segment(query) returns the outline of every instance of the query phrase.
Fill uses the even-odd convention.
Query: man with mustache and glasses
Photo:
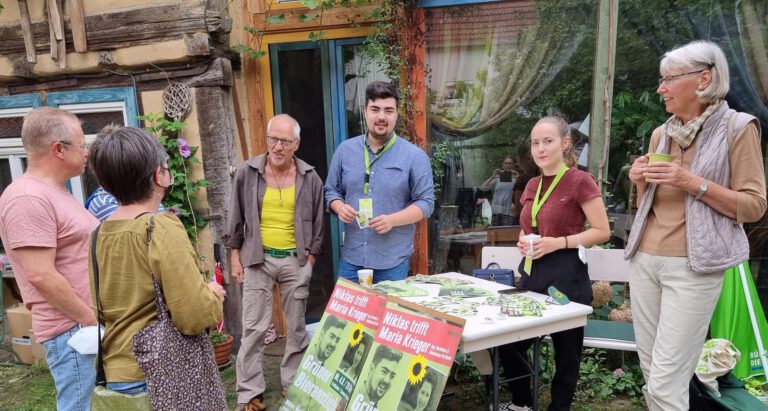
[[[340,144],[333,156],[325,185],[325,199],[328,206],[344,224],[345,237],[339,269],[339,276],[358,282],[357,270],[365,268],[374,269],[373,282],[405,279],[409,270],[416,222],[428,217],[434,209],[434,195],[432,173],[429,158],[423,150],[393,132],[397,123],[398,91],[394,84],[378,81],[369,84],[366,90],[365,122],[368,130],[367,134],[352,138]]]
[[[238,168],[234,180],[230,203],[228,227],[223,241],[230,250],[231,273],[234,279],[243,284],[243,334],[236,364],[238,405],[237,410],[262,411],[267,408],[262,396],[266,388],[263,366],[264,339],[271,322],[274,283],[278,283],[288,331],[284,356],[280,368],[283,393],[290,384],[309,343],[305,328],[305,313],[313,267],[322,247],[324,210],[322,182],[314,168],[294,155],[300,144],[300,127],[296,120],[286,114],[279,114],[271,119],[267,126],[268,152],[250,159]]]

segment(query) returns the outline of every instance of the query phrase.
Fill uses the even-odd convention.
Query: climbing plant
[[[165,118],[159,113],[149,113],[138,118],[146,123],[145,129],[153,133],[165,149],[169,157],[168,166],[173,177],[174,183],[163,202],[167,210],[176,213],[184,226],[193,245],[197,243],[198,229],[204,227],[207,223],[206,219],[196,214],[193,207],[197,200],[197,194],[199,190],[207,185],[208,181],[204,179],[193,179],[191,165],[201,163],[194,155],[199,147],[189,145],[188,141],[177,135],[184,125],[183,121],[172,121]]]

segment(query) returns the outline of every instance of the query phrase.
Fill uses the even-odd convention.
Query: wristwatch
[[[695,197],[695,200],[699,200],[704,196],[707,191],[708,187],[708,180],[704,179],[700,186],[699,185],[699,190]]]

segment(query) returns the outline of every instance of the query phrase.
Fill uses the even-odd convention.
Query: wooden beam
[[[405,13],[411,13],[411,24],[409,28],[405,50],[406,54],[412,56],[413,65],[406,68],[409,72],[407,73],[408,85],[412,91],[411,99],[414,110],[412,114],[413,130],[416,134],[411,138],[422,150],[428,151],[429,143],[427,139],[427,119],[425,109],[427,103],[426,94],[426,55],[423,35],[426,29],[424,9],[420,8],[413,8]],[[426,220],[422,220],[416,226],[414,241],[414,254],[412,260],[412,273],[417,274],[428,274],[428,225]]]
[[[619,0],[600,0],[598,14],[599,18],[596,39],[591,113],[590,117],[589,162],[589,170],[595,177],[598,185],[604,193],[606,188],[605,182],[608,165],[608,154],[610,146],[610,129],[613,91],[614,65],[616,50],[616,34],[618,23],[618,14]]]
[[[80,53],[87,51],[87,37],[85,21],[85,13],[83,4],[83,0],[70,0],[70,4],[71,6],[69,12],[70,22],[75,52]]]
[[[61,12],[63,9],[63,0],[55,0],[56,6],[56,13],[58,16],[58,20],[53,22],[55,23],[54,29],[58,28],[58,32],[61,34],[56,33],[57,45],[58,50],[57,53],[59,57],[58,62],[59,67],[63,69],[67,67],[67,58],[66,45],[63,14]]]
[[[222,217],[209,222],[214,244],[221,244],[223,236],[226,232],[227,217],[231,192],[231,178],[229,174],[230,167],[236,164],[235,143],[230,95],[225,87],[199,87],[194,89],[198,126],[200,134],[201,149],[205,154],[202,161],[205,178],[210,182],[205,193],[211,214],[219,215]],[[242,287],[230,277],[228,254],[224,251],[221,255],[225,278],[224,285],[228,297],[224,300],[224,321],[226,330],[239,340],[242,331],[241,316],[242,304],[241,295]],[[223,80],[228,83],[232,82],[231,71],[221,68],[229,65],[229,60],[217,59],[215,66],[219,72],[230,77]]]
[[[55,0],[46,0],[47,9],[47,20],[49,40],[49,48],[51,57],[54,61],[58,59],[58,48],[54,31],[54,19],[53,17],[51,3],[53,3],[55,8]],[[4,53],[0,52],[0,54],[13,54],[11,53]],[[10,38],[6,36],[1,37],[8,39]],[[10,42],[6,41],[3,43],[7,44]]]
[[[88,51],[109,50],[182,38],[186,34],[191,34],[199,32],[220,32],[224,21],[221,13],[210,9],[206,15],[207,26],[203,24],[204,5],[187,5],[166,4],[85,16],[85,23]],[[0,24],[0,55],[20,54],[25,52],[24,40],[18,34],[21,28],[19,24]],[[45,53],[49,43],[49,22],[34,22],[31,27],[35,48],[40,54]],[[65,38],[69,47],[74,50],[73,38]],[[65,22],[64,29],[71,29],[71,22]],[[55,3],[56,0],[47,0]]]
[[[225,64],[221,61],[212,60],[209,64],[197,64],[189,68],[182,68],[178,69],[168,68],[166,70],[140,74],[134,74],[133,78],[138,91],[163,90],[168,84],[168,79],[186,84],[191,87],[219,86],[228,88],[231,84],[231,72],[228,68],[230,64]],[[62,81],[71,81],[70,85],[76,85],[81,88],[94,88],[126,86],[131,88],[134,84],[130,76],[105,73],[100,76],[91,78],[85,77],[63,80],[61,76],[48,79],[36,78],[34,84],[11,84],[7,85],[10,94],[19,94],[31,91],[61,88]],[[25,59],[20,57],[14,61],[14,76],[23,77],[32,77]]]
[[[243,125],[243,117],[241,111],[237,89],[236,82],[233,81],[232,88],[232,92],[235,121],[236,126],[239,140],[241,155],[244,160],[249,158],[248,153],[248,147],[246,138],[245,129]]]
[[[277,24],[268,24],[265,31],[270,34],[286,32],[314,30],[322,30],[340,27],[349,27],[354,24],[372,23],[372,20],[366,18],[374,8],[380,7],[374,3],[350,8],[346,7],[334,7],[324,12],[322,18],[322,26],[319,26],[320,20],[319,16],[314,19],[307,21],[301,21],[301,15],[314,13],[305,8],[271,10],[268,15],[272,16],[285,15],[285,22]],[[265,23],[264,13],[253,15],[255,24],[252,26],[263,28]]]
[[[31,63],[36,63],[36,54],[31,26],[31,20],[27,3],[27,0],[18,0],[20,15],[20,21],[25,48],[27,61]]]

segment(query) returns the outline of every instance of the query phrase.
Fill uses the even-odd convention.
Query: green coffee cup
[[[674,159],[671,155],[658,153],[651,153],[648,155],[649,159],[648,163],[661,162],[670,162]],[[646,182],[650,181],[649,178],[646,178]]]
[[[671,155],[658,153],[650,153],[649,156],[649,163],[659,162],[663,161],[666,162],[670,162],[674,159]]]

